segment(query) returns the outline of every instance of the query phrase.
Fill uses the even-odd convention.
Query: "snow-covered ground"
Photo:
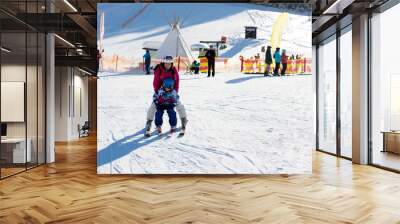
[[[289,173],[311,173],[313,139],[312,76],[273,77],[267,78],[260,75],[228,74],[217,73],[215,78],[208,78],[203,74],[198,76],[181,75],[181,100],[187,110],[189,122],[186,135],[180,138],[177,134],[170,137],[166,135],[157,136],[156,134],[149,138],[143,137],[146,111],[151,102],[153,77],[139,74],[116,74],[109,76],[103,73],[98,81],[98,173],[103,174],[266,174]],[[164,115],[164,131],[169,130],[167,116]]]

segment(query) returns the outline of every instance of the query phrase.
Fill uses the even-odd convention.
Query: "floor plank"
[[[56,147],[56,163],[39,167],[18,175],[0,181],[0,223],[400,223],[400,175],[369,166],[353,165],[350,161],[317,152],[313,156],[313,175],[249,175],[227,176],[214,175],[152,176],[132,176],[128,175],[116,176],[97,176],[96,171],[96,142],[94,136],[77,141],[68,143],[58,143]]]

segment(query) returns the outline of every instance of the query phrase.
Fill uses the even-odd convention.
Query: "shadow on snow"
[[[118,140],[109,145],[97,153],[97,166],[99,166],[112,162],[129,154],[144,146],[148,145],[153,142],[160,140],[164,138],[169,138],[166,132],[156,136],[146,137],[144,136],[145,128],[143,128],[135,133]],[[181,128],[177,128],[176,132],[179,132]],[[154,135],[156,132],[151,133]]]
[[[236,84],[244,82],[252,79],[259,78],[266,78],[265,76],[261,75],[254,75],[252,76],[248,76],[234,79],[226,81],[227,84]]]

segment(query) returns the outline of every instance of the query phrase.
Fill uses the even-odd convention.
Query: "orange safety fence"
[[[311,69],[312,65],[311,62],[311,58],[301,58],[299,59],[289,59],[287,65],[286,74],[311,74]],[[264,73],[266,66],[265,62],[263,60],[251,59],[243,59],[241,67],[243,73]],[[270,73],[273,72],[274,68],[275,68],[275,64],[274,63],[270,65]],[[280,69],[282,69],[282,65],[281,64]]]
[[[201,73],[205,73],[208,72],[208,63],[207,58],[203,57],[201,57],[200,60],[200,66],[199,70]]]
[[[116,55],[115,54],[110,56],[104,55],[100,58],[101,64],[100,71],[117,72],[125,72],[129,71],[136,72],[144,72],[145,68],[144,61],[134,61],[132,58]],[[189,70],[190,66],[190,62],[188,58],[179,57],[174,59],[174,64],[176,68],[180,71],[185,71]],[[161,62],[161,59],[152,58],[151,61],[150,66],[154,68],[158,64]]]
[[[206,57],[201,57],[199,58],[200,62],[200,66],[199,71],[202,73],[207,73],[208,71],[208,61]],[[228,58],[221,58],[217,57],[219,58],[215,58],[216,67],[219,67],[220,69],[222,66],[225,71],[227,68]],[[222,63],[224,64],[221,64]]]
[[[263,59],[246,59],[242,58],[238,63],[231,61],[228,63],[229,58],[221,58],[219,57],[215,59],[216,61],[216,70],[228,72],[233,71],[240,71],[244,73],[254,74],[255,73],[265,73],[266,65]],[[116,55],[106,56],[104,55],[101,59],[101,71],[123,72],[127,71],[138,72],[144,72],[144,62],[136,62],[129,58]],[[311,74],[311,58],[302,58],[298,59],[289,59],[287,65],[286,74]],[[175,58],[174,61],[175,67],[182,72],[190,70],[190,61],[186,58]],[[207,58],[201,56],[198,60],[200,61],[200,73],[208,73],[208,63]],[[152,58],[151,63],[151,67],[155,67],[161,60]],[[271,63],[270,69],[270,73],[273,72],[275,65]]]
[[[188,70],[190,66],[190,62],[188,58],[180,57],[176,58],[174,58],[174,63],[173,61],[175,68],[179,71],[184,71]],[[151,62],[151,67],[153,67],[153,68],[158,64],[162,62],[162,59],[153,59],[152,57]],[[140,62],[142,68],[143,66],[143,72],[144,70],[144,66],[143,62]]]

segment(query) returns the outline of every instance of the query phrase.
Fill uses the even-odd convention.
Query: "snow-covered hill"
[[[224,57],[236,58],[240,55],[249,57],[261,52],[261,46],[267,45],[270,39],[273,25],[282,10],[271,5],[263,5],[243,3],[214,3],[156,4],[152,3],[148,5],[144,4],[99,4],[98,8],[99,17],[104,11],[105,19],[105,37],[104,41],[105,55],[119,55],[133,59],[141,62],[143,53],[142,46],[145,41],[163,41],[170,29],[169,23],[178,16],[182,19],[181,33],[189,46],[203,40],[220,40],[222,36],[228,36],[228,48],[219,53]],[[289,13],[289,21],[283,33],[282,48],[294,53],[302,54],[307,57],[311,57],[311,19],[309,11],[302,14]],[[258,40],[244,40],[244,26],[258,26],[257,34]],[[134,15],[139,15],[124,27],[122,25]]]

